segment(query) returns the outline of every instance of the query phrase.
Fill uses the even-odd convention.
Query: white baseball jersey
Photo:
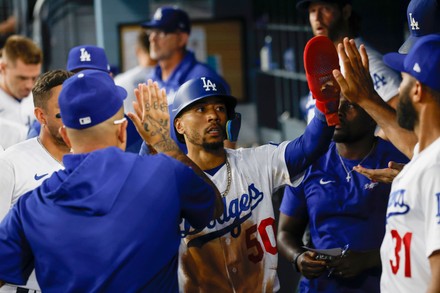
[[[18,100],[8,94],[2,89],[0,87],[0,117],[4,118],[11,121],[21,124],[29,128],[30,124],[35,120],[34,111],[34,105],[33,103],[32,92],[28,97]]]
[[[431,278],[430,267],[428,258],[435,251],[440,249],[440,137],[419,154],[416,146],[413,158],[403,169],[393,181],[387,211],[387,218],[386,231],[381,248],[382,271],[381,282],[381,292],[385,293],[406,292],[426,292]]]
[[[46,179],[50,177],[52,173],[64,168],[61,164],[52,157],[42,146],[35,137],[10,147],[0,154],[0,219],[3,219],[6,214],[19,197],[25,193],[36,188]],[[29,278],[26,286],[19,286],[36,290],[40,290],[36,280],[34,271]],[[7,284],[0,288],[0,293],[12,292],[16,292],[16,287]]]
[[[363,41],[362,38],[356,38],[355,42],[358,48],[362,44],[364,44],[366,49],[367,54],[369,59],[369,69],[371,77],[373,81],[374,87],[377,92],[382,99],[387,102],[392,98],[397,95],[401,80],[400,75],[396,72],[383,63],[381,54]],[[308,100],[306,105],[307,117],[308,124],[314,116],[314,109],[315,101],[312,97],[311,93],[309,93]],[[341,71],[344,75],[342,63],[340,63]]]
[[[4,118],[0,118],[0,143],[5,149],[13,145],[26,139],[29,128],[23,125]]]
[[[230,165],[230,189],[227,195],[223,198],[225,206],[223,215],[218,219],[211,221],[207,227],[200,231],[194,231],[185,220],[181,226],[181,231],[183,238],[179,253],[179,284],[181,292],[270,292],[279,290],[279,284],[276,271],[278,254],[276,242],[275,221],[271,195],[278,187],[291,183],[284,157],[285,150],[288,142],[284,142],[277,147],[273,145],[266,145],[255,148],[250,148],[233,150],[227,149],[227,159]],[[228,181],[228,168],[226,163],[212,176],[208,175],[222,194],[227,189]]]

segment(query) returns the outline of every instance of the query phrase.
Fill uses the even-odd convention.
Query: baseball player
[[[428,34],[440,33],[440,5],[437,0],[413,0],[408,4],[407,11],[408,28],[410,35],[398,50],[399,53],[403,54],[407,54],[414,44],[419,38]],[[370,169],[357,166],[354,170],[376,181],[391,182],[394,178],[401,170],[403,166],[395,162],[390,162],[388,168],[382,169]],[[408,156],[412,156],[413,144],[407,144],[408,139],[400,139],[406,135],[400,136],[401,131],[392,131],[393,142],[402,147],[407,149]],[[415,141],[415,138],[414,134],[412,140],[410,137],[409,141]],[[396,121],[392,121],[388,126],[396,123]],[[401,144],[397,143],[402,140]]]
[[[76,73],[82,70],[90,69],[99,70],[107,73],[112,77],[112,73],[110,70],[110,66],[104,49],[100,47],[92,45],[80,45],[70,49],[68,56],[66,67],[68,71]],[[138,153],[143,141],[140,137],[133,124],[132,124],[130,120],[127,129],[127,142],[126,151]],[[40,124],[36,120],[32,125],[27,138],[37,137],[40,132]]]
[[[440,262],[439,258],[440,244],[439,208],[440,204],[440,183],[438,176],[440,169],[440,130],[438,115],[440,108],[440,35],[428,35],[419,38],[407,55],[392,53],[384,56],[384,61],[391,67],[402,72],[403,80],[401,85],[397,110],[397,123],[402,127],[414,132],[418,141],[411,160],[393,181],[387,211],[385,236],[381,248],[382,271],[381,284],[381,292],[440,292]],[[348,73],[344,78],[339,71],[334,71],[334,75],[341,87],[342,93],[349,99],[357,102],[379,122],[391,124],[387,130],[393,131],[392,115],[381,103],[365,77],[368,72],[367,57],[364,49],[361,45],[360,54],[351,40],[346,39],[339,47],[339,55],[344,61]],[[358,83],[366,82],[362,88],[357,88]],[[394,131],[402,133],[396,126]]]
[[[332,142],[327,153],[310,166],[302,183],[297,188],[287,187],[282,200],[278,234],[278,244],[281,252],[303,276],[299,285],[299,292],[380,292],[380,257],[379,250],[385,230],[384,221],[390,188],[389,184],[374,182],[353,171],[352,167],[359,164],[373,168],[383,168],[391,160],[405,163],[409,160],[391,144],[374,135],[376,124],[362,108],[341,97],[339,109],[340,124],[336,127]],[[308,247],[320,249],[347,248],[344,257],[331,260],[319,259],[322,255],[304,249],[302,238],[307,225],[309,223],[311,242]]]
[[[177,92],[172,106],[171,117],[178,139],[187,145],[189,158],[207,174],[220,190],[225,207],[223,214],[202,229],[195,228],[185,219],[181,225],[182,243],[180,247],[179,276],[180,291],[187,292],[270,292],[280,290],[277,275],[277,263],[278,255],[275,231],[275,221],[271,195],[276,189],[286,184],[296,184],[301,181],[302,173],[308,165],[324,153],[327,148],[333,133],[333,127],[328,127],[324,116],[319,110],[302,137],[294,141],[264,145],[256,148],[240,149],[235,150],[224,148],[223,143],[226,136],[226,121],[235,115],[234,111],[237,101],[229,93],[220,80],[209,77],[201,77],[189,81],[182,85]],[[149,127],[134,121],[138,128]]]
[[[67,71],[76,73],[82,70],[88,69],[92,69],[101,70],[110,74],[110,66],[107,60],[107,57],[103,48],[92,45],[82,45],[71,48],[68,54],[67,62],[66,67]],[[39,135],[41,126],[37,120],[31,126],[28,134],[28,138],[35,137]]]
[[[314,35],[316,36],[321,35],[329,37],[337,47],[344,37],[354,38],[357,45],[366,44],[360,36],[359,38],[358,18],[357,14],[352,9],[351,0],[303,0],[297,2],[296,8],[302,12],[308,12],[310,24]],[[382,60],[382,55],[370,46],[365,45],[369,59],[370,74],[373,81],[375,89],[384,100],[394,107],[397,103],[398,89],[400,78],[398,74],[386,66]],[[306,106],[307,116],[308,123],[314,114],[313,108],[316,102],[309,93],[308,101]]]
[[[58,97],[61,90],[62,83],[73,74],[63,70],[46,71],[36,82],[32,91],[35,108],[35,115],[37,119],[43,126],[38,137],[24,141],[9,148],[4,152],[0,154],[0,219],[3,219],[12,206],[15,204],[21,195],[37,187],[54,172],[64,168],[61,161],[64,154],[68,153],[70,149],[64,142],[57,130],[63,125],[59,116]],[[27,289],[39,290],[34,274],[32,274],[26,286]],[[6,285],[0,289],[0,292],[16,292],[17,286]]]
[[[42,51],[32,40],[23,36],[15,35],[11,35],[7,40],[2,50],[2,56],[0,64],[0,117],[7,119],[25,126],[29,127],[35,118],[33,113],[34,109],[30,95],[36,80],[40,74],[42,61]]]
[[[173,102],[175,93],[182,84],[191,79],[206,76],[220,79],[229,91],[229,86],[225,80],[209,66],[196,60],[194,53],[190,51],[186,48],[191,30],[191,22],[187,13],[183,10],[174,6],[166,6],[157,8],[151,20],[142,24],[142,27],[146,28],[149,36],[150,44],[150,57],[159,63],[147,78],[152,80],[158,83],[160,88],[165,88],[170,106]],[[173,130],[170,134],[185,154],[187,152],[186,145],[178,140]],[[143,143],[142,148],[142,152],[148,152],[147,146]],[[227,145],[230,147],[235,147],[235,145]]]
[[[197,228],[205,227],[213,217],[216,200],[221,202],[218,190],[193,163],[192,168],[164,154],[188,160],[169,136],[169,126],[165,123],[155,124],[143,129],[143,136],[162,154],[142,157],[124,152],[127,122],[123,110],[123,100],[126,96],[126,90],[115,85],[113,79],[106,73],[96,70],[84,70],[64,81],[59,98],[60,112],[63,126],[60,131],[63,138],[72,149],[72,153],[63,157],[64,170],[56,172],[36,189],[22,196],[0,224],[0,280],[20,284],[25,282],[31,268],[35,267],[37,278],[43,292],[177,292],[177,273],[178,249],[180,242],[179,224],[183,216]],[[166,100],[152,99],[154,105],[164,104],[164,112],[168,115]],[[155,120],[163,119],[156,113],[150,114],[147,109],[147,116]],[[163,178],[157,174],[167,174]]]
[[[418,290],[425,292],[440,292],[440,227],[439,223],[440,207],[440,182],[438,176],[440,169],[440,139],[438,121],[438,115],[440,108],[440,35],[429,35],[419,39],[407,56],[398,54],[389,54],[384,57],[385,63],[397,70],[403,72],[403,78],[397,114],[398,123],[403,128],[415,131],[418,138],[418,143],[415,148],[413,157],[393,182],[387,213],[387,221],[386,232],[381,249],[381,255],[383,262],[383,270],[381,286],[382,292],[414,292]],[[415,88],[420,88],[421,93],[414,93]]]

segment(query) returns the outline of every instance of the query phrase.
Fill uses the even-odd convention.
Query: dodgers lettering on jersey
[[[271,195],[277,187],[290,183],[287,167],[284,161],[284,152],[288,142],[277,147],[272,145],[267,145],[250,149],[227,150],[227,158],[231,166],[232,179],[230,191],[223,199],[225,207],[222,215],[217,219],[212,220],[203,230],[196,230],[189,226],[186,221],[181,224],[182,243],[180,247],[179,258],[179,281],[180,291],[187,292],[199,291],[228,292],[234,291],[261,292],[270,292],[280,289],[276,273],[278,253],[276,243],[275,220]],[[213,176],[208,175],[215,184],[219,190],[225,190],[227,183],[227,168],[224,164]]]
[[[410,211],[410,207],[409,206],[405,201],[405,190],[401,189],[402,190],[398,190],[391,192],[388,205],[387,214],[386,218],[388,219],[389,218],[393,216],[402,215],[406,214]]]
[[[229,225],[220,230],[214,231],[192,239],[187,243],[188,247],[194,246],[201,247],[207,242],[230,233],[232,237],[236,238],[240,236],[241,232],[241,224],[252,216],[252,211],[255,210],[262,201],[264,194],[255,187],[253,182],[248,188],[248,194],[245,193],[234,199],[228,204],[227,203],[225,198],[223,198],[223,202],[226,207],[221,217],[213,220],[208,224],[207,228],[212,229],[218,224],[222,225],[225,224]],[[186,237],[189,235],[194,235],[203,230],[201,229],[191,231],[191,227],[185,219],[182,233],[182,237]],[[245,215],[244,212],[248,212]]]

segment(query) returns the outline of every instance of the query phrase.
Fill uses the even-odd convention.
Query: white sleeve
[[[420,194],[423,200],[422,205],[425,218],[426,251],[426,256],[428,257],[435,251],[440,249],[440,181],[438,177],[440,173],[440,165],[438,164],[425,170],[422,175],[422,179],[419,183],[421,187],[422,194]]]
[[[14,187],[15,178],[14,169],[12,165],[8,161],[3,159],[3,157],[0,157],[0,220],[2,220],[9,210],[11,206]]]
[[[382,55],[375,51],[371,49],[367,51],[369,59],[369,65],[370,73],[373,83],[375,89],[383,100],[387,102],[392,98],[397,95],[401,79],[398,73],[387,66],[383,63],[382,59]]]

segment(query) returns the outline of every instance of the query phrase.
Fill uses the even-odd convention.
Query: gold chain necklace
[[[340,154],[339,155],[339,151],[337,151],[340,161],[347,175],[346,178],[347,182],[350,182],[351,178],[351,174],[354,170],[353,169],[349,171],[344,162]],[[369,157],[375,147],[376,143],[375,141],[372,146],[372,147],[369,152],[357,165],[362,165],[363,162]]]
[[[221,196],[224,197],[229,193],[231,185],[232,177],[231,172],[231,168],[228,160],[226,157],[226,162],[227,176],[227,186],[225,191],[221,193]]]

